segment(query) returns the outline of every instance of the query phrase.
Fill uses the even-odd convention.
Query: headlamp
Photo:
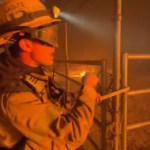
[[[59,17],[60,11],[60,10],[57,6],[53,6],[53,10],[52,8],[53,12],[53,15],[55,16],[53,16],[55,19]]]

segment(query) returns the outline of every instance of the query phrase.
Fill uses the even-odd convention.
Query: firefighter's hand
[[[100,93],[97,93],[96,98],[96,102],[101,102],[102,101],[102,97],[101,97]]]
[[[87,73],[83,76],[82,80],[82,84],[83,86],[87,86],[91,87],[96,88],[97,84],[99,83],[99,79],[95,74],[91,73]],[[96,102],[100,102],[101,100],[101,96],[98,92],[96,95]]]
[[[97,85],[99,81],[99,79],[95,74],[91,73],[87,73],[83,76],[82,81],[82,85],[90,86],[91,87],[95,88]]]

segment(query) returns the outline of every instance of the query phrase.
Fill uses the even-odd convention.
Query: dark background
[[[68,26],[68,45],[69,59],[74,60],[78,59],[89,60],[101,59],[105,58],[108,59],[108,63],[110,68],[112,68],[113,52],[114,48],[115,34],[115,24],[116,0],[73,0],[75,1],[67,0],[55,0],[56,5],[60,7],[62,12],[65,12],[74,17],[78,18],[81,24],[78,25],[67,20]],[[150,47],[149,43],[150,37],[150,27],[149,29],[150,21],[150,10],[149,12],[150,4],[150,0],[122,0],[122,25],[121,48],[121,52],[138,53],[138,54],[145,53],[150,54]],[[65,46],[64,43],[65,34],[64,27],[64,20],[60,25],[60,36],[59,41],[60,47],[56,56],[57,59],[63,59],[64,57]],[[45,0],[48,5],[50,2],[49,0]]]
[[[66,12],[70,15],[79,19],[79,24],[67,20],[61,22],[60,26],[59,35],[59,42],[60,46],[58,50],[56,50],[56,60],[65,60],[65,21],[68,25],[68,50],[69,60],[98,60],[106,58],[108,62],[108,72],[112,72],[113,68],[113,55],[115,39],[115,34],[116,28],[115,24],[116,22],[115,18],[116,14],[116,0],[73,0],[75,1],[67,0],[57,0],[57,5],[61,8],[62,12]],[[121,52],[127,52],[130,54],[150,54],[150,30],[149,26],[150,24],[150,0],[122,0],[122,21],[121,44]],[[128,84],[132,90],[150,88],[150,60],[130,60],[129,63]],[[142,95],[132,96],[128,98],[128,124],[141,122],[150,120],[150,94],[144,94]],[[146,127],[133,130],[128,133],[127,140],[127,144],[128,150],[150,150],[150,126],[146,126]],[[88,150],[96,150],[100,149],[100,145],[101,133],[99,128],[94,123],[90,134],[91,140],[87,139],[83,147]],[[108,149],[112,150],[112,145],[111,140],[108,143]],[[100,113],[98,107],[96,110],[96,115],[100,119],[99,117]],[[93,146],[91,139],[96,143],[97,146]],[[76,71],[82,67],[77,67],[73,70]]]

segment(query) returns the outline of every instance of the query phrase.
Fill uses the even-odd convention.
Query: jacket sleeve
[[[85,140],[87,136],[93,120],[94,114],[94,110],[96,94],[94,88],[85,86],[77,100],[76,104],[70,112],[70,113],[66,115],[47,99],[46,95],[43,103],[31,92],[23,92],[11,94],[9,97],[5,97],[4,103],[4,108],[3,108],[5,115],[9,118],[12,125],[23,135],[28,139],[32,141],[41,145],[45,146],[43,141],[47,141],[44,138],[48,141],[52,140],[54,145],[60,143],[61,143],[70,149],[74,149],[80,146]]]
[[[61,117],[57,118],[55,123],[54,121],[51,127],[56,130],[53,131],[57,131],[57,137],[64,140],[65,139],[66,144],[69,149],[76,148],[74,147],[79,147],[85,140],[88,134],[93,120],[94,114],[94,110],[96,95],[96,93],[94,89],[90,87],[87,87],[85,86],[82,91],[81,94],[78,99],[76,104],[69,114],[65,115],[62,114]]]

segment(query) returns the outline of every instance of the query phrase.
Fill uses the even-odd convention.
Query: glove
[[[96,88],[97,85],[99,81],[99,78],[93,73],[86,73],[82,78],[81,84],[84,86],[89,86],[95,88]]]
[[[82,86],[87,86],[91,87],[96,88],[96,87],[99,82],[99,78],[93,73],[86,73],[82,78],[82,83],[81,81]],[[101,96],[100,93],[97,93],[96,100],[98,102],[102,101],[101,100]]]

